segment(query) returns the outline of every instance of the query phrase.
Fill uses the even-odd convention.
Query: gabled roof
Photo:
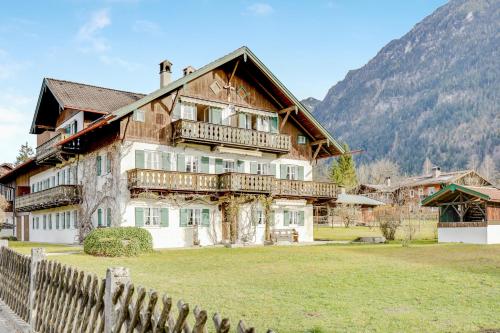
[[[382,202],[362,195],[355,195],[343,193],[340,193],[337,198],[336,203],[349,204],[367,206],[375,206],[384,205],[386,204]]]
[[[494,202],[500,202],[500,189],[494,187],[480,186],[464,186],[455,184],[451,184],[430,196],[422,200],[422,206],[431,206],[435,203],[439,202],[444,199],[446,199],[449,194],[458,191],[469,195],[485,201]]]
[[[460,179],[468,175],[473,175],[483,179],[486,184],[492,185],[490,182],[473,170],[458,170],[460,171],[442,172],[435,178],[433,174],[411,177],[404,181],[400,183],[400,186],[410,186],[408,187],[427,185],[438,184],[448,184],[456,182]]]
[[[54,108],[58,106],[60,110],[65,109],[73,109],[102,114],[108,114],[122,107],[132,103],[142,98],[147,95],[136,93],[112,89],[91,85],[49,78],[45,78],[43,82],[30,133],[36,133],[35,125],[37,125],[38,117],[43,108]],[[55,99],[56,103],[49,104],[43,102],[44,97],[48,99],[47,93],[51,94],[51,98]]]
[[[300,120],[301,123],[309,123],[314,126],[317,130],[318,137],[315,139],[326,139],[329,147],[333,146],[337,154],[345,153],[343,148],[332,136],[313,116],[310,112],[274,75],[257,57],[248,47],[244,46],[218,59],[179,79],[174,81],[167,85],[138,100],[120,108],[113,112],[114,118],[109,121],[110,122],[120,119],[137,109],[153,101],[182,87],[189,82],[227,63],[240,57],[246,62],[250,60],[258,69],[260,69],[271,83],[278,87],[282,93],[298,107],[299,113],[296,117],[302,117]]]
[[[6,173],[0,176],[0,184],[6,184],[10,182],[15,179],[18,175],[28,171],[32,168],[36,167],[35,158],[30,158],[20,164],[19,164],[13,168],[13,169]]]

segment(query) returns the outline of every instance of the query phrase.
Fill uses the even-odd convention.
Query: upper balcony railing
[[[56,156],[60,152],[61,148],[60,146],[56,146],[57,143],[67,138],[69,136],[65,133],[59,133],[53,137],[37,147],[36,150],[36,162],[42,162],[48,160]]]
[[[20,212],[27,211],[32,211],[50,208],[70,205],[79,203],[81,199],[80,186],[78,185],[60,185],[58,186],[41,191],[21,196],[16,198],[15,206],[15,210]]]
[[[281,197],[316,198],[320,198],[327,199],[336,197],[337,189],[335,183],[323,182],[291,180],[277,179],[273,176],[238,173],[211,174],[156,170],[142,169],[133,169],[128,171],[128,185],[131,190],[138,190],[142,192],[153,191],[159,191],[204,192],[217,194],[230,193],[266,194]]]
[[[240,148],[247,148],[278,153],[286,153],[290,151],[291,141],[289,135],[272,133],[209,123],[182,119],[173,122],[173,139],[175,143],[184,142],[205,143]]]

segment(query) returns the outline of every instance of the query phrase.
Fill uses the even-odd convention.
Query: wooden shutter
[[[99,177],[102,173],[102,158],[99,154],[96,158],[96,173]],[[63,175],[64,173],[66,171],[63,171]],[[68,172],[69,174],[69,169]]]
[[[209,173],[209,157],[203,156],[202,155],[200,162],[200,172],[205,173]]]
[[[160,211],[160,226],[163,227],[168,227],[169,225],[169,212],[167,208],[161,208]]]
[[[108,227],[111,227],[111,223],[112,219],[111,214],[111,208],[107,208],[106,215],[106,223]]]
[[[285,226],[289,226],[290,222],[290,212],[286,210],[284,212],[284,216],[283,225]]]
[[[218,159],[215,159],[215,170],[216,174],[219,174],[223,172],[223,161],[224,160],[216,158]]]
[[[102,210],[100,207],[97,211],[98,222],[98,226],[102,226]]]
[[[184,172],[186,170],[185,161],[185,156],[180,154],[178,154],[177,157],[177,171]]]
[[[171,169],[170,158],[170,154],[165,152],[161,152],[161,166],[162,170],[170,171]]]
[[[188,210],[186,209],[180,209],[180,215],[179,226],[182,227],[186,227],[187,225],[188,214]]]
[[[281,164],[280,167],[280,177],[278,178],[282,179],[286,179],[287,177],[287,165],[285,164]]]
[[[278,117],[271,117],[270,120],[270,129],[271,133],[278,133]]]
[[[238,127],[241,128],[247,128],[246,125],[246,114],[244,113],[238,113]]]
[[[209,111],[210,113],[210,117],[211,123],[216,124],[221,124],[222,122],[222,109],[215,107],[210,107]]]
[[[298,225],[300,226],[304,226],[304,211],[299,211],[298,214],[298,220],[299,218]]]
[[[201,225],[207,227],[210,225],[210,210],[208,209],[202,209],[202,218]]]
[[[144,226],[144,209],[140,207],[136,207],[135,210],[135,225],[136,227],[140,227]]]
[[[240,160],[238,160],[237,163],[237,172],[242,173],[246,172],[245,171],[244,166],[245,166],[244,161]]]
[[[296,179],[301,180],[303,181],[304,179],[304,167],[302,166],[298,166],[297,169],[298,174],[298,178]]]
[[[145,169],[145,152],[142,150],[135,150],[135,168]]]
[[[250,173],[252,174],[256,174],[257,172],[257,162],[250,162]]]

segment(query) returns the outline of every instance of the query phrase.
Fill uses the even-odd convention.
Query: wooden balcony
[[[238,148],[243,148],[263,151],[277,153],[286,153],[290,152],[291,142],[289,135],[271,133],[253,130],[202,122],[181,119],[173,122],[173,139],[175,143],[189,142],[194,143],[201,143]]]
[[[188,192],[197,193],[201,192],[219,195],[226,193],[266,194],[279,197],[331,199],[336,197],[336,186],[334,183],[307,181],[287,180],[277,179],[273,176],[238,173],[227,173],[219,175],[211,174],[195,173],[142,169],[133,169],[128,171],[128,185],[134,196],[135,192],[145,192],[149,191],[154,192]]]
[[[70,205],[79,203],[81,199],[80,186],[78,185],[61,185],[52,188],[18,197],[15,203],[15,210],[19,212],[33,211],[38,210],[57,207]]]
[[[458,228],[477,227],[487,227],[489,223],[485,222],[468,222],[464,221],[466,222],[439,222],[438,224],[438,228]]]
[[[36,160],[37,164],[46,164],[53,165],[61,162],[65,160],[74,155],[77,150],[78,146],[78,141],[69,143],[64,145],[57,145],[60,141],[64,140],[69,137],[69,134],[63,133],[59,133],[54,136],[36,148]]]

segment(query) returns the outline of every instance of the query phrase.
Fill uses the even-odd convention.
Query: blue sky
[[[225,1],[195,0],[171,1],[149,0],[119,0],[97,1],[70,0],[66,1],[5,1],[0,12],[0,161],[14,161],[19,146],[25,141],[36,147],[35,138],[28,133],[43,77],[50,77],[145,93],[155,90],[159,86],[158,63],[166,58],[174,64],[173,72],[174,78],[180,76],[182,68],[191,65],[197,68],[243,45],[248,46],[298,98],[314,97],[322,99],[330,87],[343,78],[349,70],[361,67],[391,40],[401,37],[423,18],[446,2],[442,0],[411,0],[346,1],[334,0],[300,1],[261,1],[241,0]]]

